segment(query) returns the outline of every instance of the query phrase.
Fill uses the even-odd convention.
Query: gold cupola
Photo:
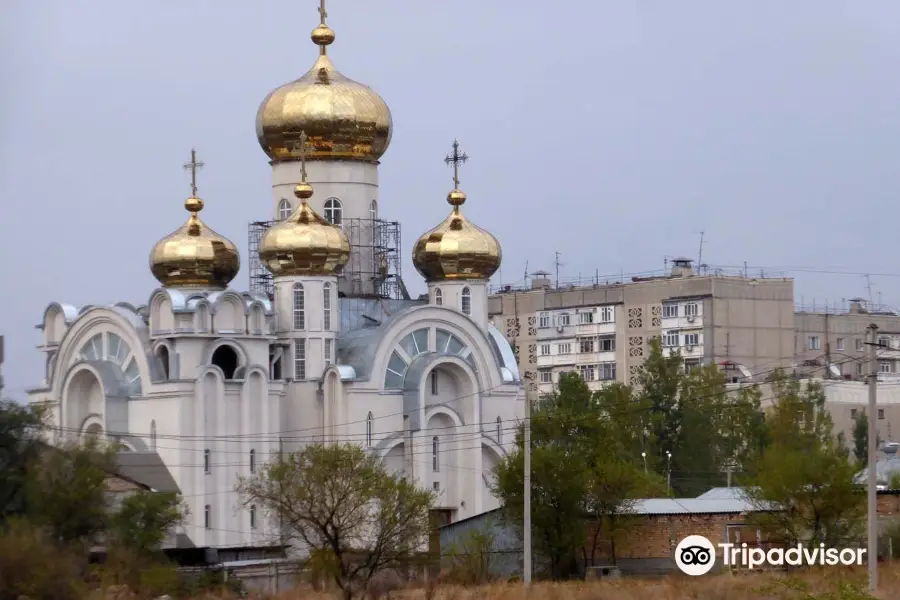
[[[237,248],[231,241],[212,230],[197,216],[205,205],[197,195],[196,172],[203,164],[196,161],[196,151],[191,151],[191,162],[184,166],[190,169],[192,194],[185,202],[185,208],[191,214],[185,224],[156,243],[150,254],[150,269],[155,278],[165,287],[184,288],[225,289],[240,270],[240,260]]]
[[[313,188],[307,181],[305,152],[300,152],[302,180],[295,188],[294,193],[301,203],[291,216],[271,227],[262,238],[259,248],[259,256],[263,264],[275,277],[284,276],[330,276],[335,274],[337,268],[348,262],[350,253],[349,241],[340,227],[331,224],[316,213],[308,203],[313,194]],[[299,137],[301,148],[305,148],[307,137],[303,131]]]
[[[367,86],[347,78],[335,69],[325,50],[335,39],[335,32],[326,25],[325,0],[321,0],[319,25],[312,31],[311,38],[320,49],[318,60],[305,75],[272,91],[262,102],[257,112],[256,127],[258,140],[265,153],[275,162],[298,160],[300,152],[297,144],[301,130],[307,133],[307,158],[317,160],[327,159],[377,162],[387,149],[392,136],[392,119],[388,106],[376,92]]]
[[[459,188],[458,167],[468,159],[467,154],[459,154],[459,143],[454,141],[452,154],[444,160],[454,168],[454,189],[448,194],[447,201],[453,208],[451,214],[439,225],[419,238],[413,249],[413,263],[418,272],[429,282],[452,280],[488,280],[499,268],[502,257],[501,245],[492,234],[476,226],[461,213],[460,206],[466,202],[466,196]]]

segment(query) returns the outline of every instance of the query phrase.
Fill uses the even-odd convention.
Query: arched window
[[[439,288],[435,288],[434,295],[434,302],[436,306],[442,306],[443,302],[443,294],[441,289]]]
[[[372,447],[373,429],[373,416],[372,412],[369,412],[366,421],[366,442],[368,447]]]
[[[331,224],[339,226],[342,224],[342,203],[336,198],[330,198],[326,200],[324,207],[324,218]]]
[[[326,282],[323,286],[323,326],[325,331],[331,331],[331,284]]]
[[[439,440],[438,436],[434,436],[432,440],[432,460],[433,472],[439,472]]]
[[[370,205],[370,219],[374,220],[378,219],[378,205],[377,201],[373,199]]]
[[[249,465],[250,473],[255,473],[256,469],[256,453],[254,448],[249,451]]]
[[[256,506],[251,504],[250,509],[250,527],[254,529],[257,527],[256,518]]]
[[[197,307],[196,327],[197,331],[202,333],[209,331],[209,311],[207,305],[201,305]]]
[[[157,445],[157,432],[155,420],[152,420],[150,427],[150,447],[152,451],[156,451]]]
[[[239,364],[239,360],[238,355],[234,348],[227,344],[220,346],[213,352],[212,359],[212,364],[219,367],[223,373],[224,379],[229,380],[234,379],[235,372]]]
[[[208,475],[211,471],[211,451],[208,449],[204,449],[204,472]]]
[[[278,219],[283,220],[287,219],[293,213],[292,206],[290,201],[286,199],[282,199],[278,206]]]
[[[502,445],[502,421],[499,415],[496,420],[496,432],[497,442]]]
[[[461,298],[461,308],[464,315],[471,316],[471,293],[469,287],[464,287],[462,291]]]
[[[295,330],[303,330],[305,327],[305,306],[304,289],[302,284],[298,282],[293,285],[293,325]]]
[[[169,352],[167,346],[162,345],[157,349],[157,354],[163,369],[164,377],[167,381],[170,377],[170,361]]]

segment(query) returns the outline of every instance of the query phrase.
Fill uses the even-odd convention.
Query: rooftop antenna
[[[700,231],[700,239],[698,257],[697,266],[698,264],[698,271],[702,263],[702,256],[704,241],[704,231]]]
[[[555,261],[556,283],[556,288],[559,289],[559,267],[564,265],[559,261],[560,252],[556,251],[555,254]]]
[[[868,300],[871,307],[872,304],[872,292],[871,279],[869,274],[868,273],[864,275],[865,281],[866,279],[868,294]]]
[[[524,276],[525,287],[526,289],[529,287],[528,280],[529,276],[528,271],[528,261],[526,261]]]

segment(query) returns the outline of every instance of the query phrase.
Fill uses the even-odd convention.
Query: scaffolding
[[[350,246],[350,260],[338,273],[338,289],[343,297],[364,297],[388,299],[410,299],[401,277],[400,222],[377,219],[352,218],[343,220],[342,227],[348,238]],[[258,250],[263,237],[275,221],[253,221],[248,226],[248,238],[250,285],[251,292],[266,294],[270,299],[274,299],[274,279],[259,258]]]

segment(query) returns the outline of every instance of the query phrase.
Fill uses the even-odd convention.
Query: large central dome
[[[257,113],[256,126],[258,139],[264,151],[274,161],[300,160],[299,136],[302,130],[309,136],[306,145],[308,159],[352,160],[372,162],[377,161],[387,149],[391,139],[392,119],[388,106],[376,92],[367,86],[347,78],[336,69],[326,54],[326,47],[334,41],[336,35],[324,22],[323,14],[322,23],[312,31],[312,39],[320,48],[320,56],[311,69],[300,78],[276,89],[265,98]]]

